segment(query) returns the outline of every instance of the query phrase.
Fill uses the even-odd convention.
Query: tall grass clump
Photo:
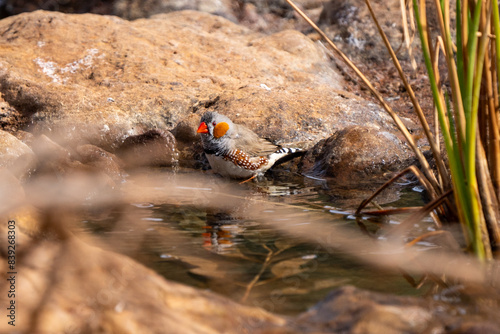
[[[459,220],[462,226],[468,250],[484,261],[493,258],[493,251],[500,246],[500,136],[498,124],[499,119],[500,59],[500,30],[498,0],[456,1],[456,7],[451,9],[449,0],[412,0],[412,6],[402,1],[403,13],[408,9],[416,21],[423,55],[439,124],[439,133],[432,133],[418,100],[386,36],[379,23],[369,0],[364,0],[369,10],[410,98],[428,141],[437,169],[432,169],[406,128],[380,94],[360,71],[291,0],[286,1],[323,37],[330,46],[362,80],[393,119],[415,153],[421,165],[421,171],[415,168],[408,169],[417,175],[432,200],[425,208],[433,213],[433,219]],[[433,37],[428,25],[427,13],[433,13],[438,17],[439,28]],[[444,58],[446,64],[447,80],[443,82],[438,59]],[[442,136],[447,157],[446,164],[441,151],[440,140]],[[450,11],[455,11],[456,25],[451,26]],[[369,202],[371,198],[362,203],[358,211]],[[415,216],[423,217],[421,212]]]
[[[480,259],[492,259],[492,247],[497,247],[500,241],[499,233],[500,155],[498,121],[499,73],[498,68],[500,56],[498,38],[500,30],[497,0],[483,0],[464,2],[457,0],[455,9],[451,9],[449,0],[435,0],[432,8],[437,14],[439,25],[439,33],[433,41],[428,31],[425,0],[412,0],[423,53],[438,119],[448,158],[456,210],[464,231],[469,249]],[[440,52],[445,57],[448,74],[448,83],[441,82],[437,64]],[[451,26],[450,10],[456,11],[456,24],[455,29]],[[454,29],[456,38],[451,35]]]

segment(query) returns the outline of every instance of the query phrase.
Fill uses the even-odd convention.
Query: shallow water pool
[[[92,233],[109,249],[128,255],[169,279],[203,289],[208,289],[243,303],[262,307],[270,311],[285,314],[297,314],[314,305],[334,288],[345,285],[354,285],[361,288],[404,295],[421,295],[429,289],[412,287],[400,272],[374,268],[341,251],[324,247],[298,235],[286,233],[287,224],[305,224],[307,229],[307,220],[294,220],[280,210],[295,210],[320,216],[328,222],[355,231],[368,234],[374,238],[383,238],[384,226],[396,224],[403,216],[378,219],[363,216],[356,219],[353,214],[357,205],[374,190],[374,185],[354,187],[333,185],[323,180],[275,175],[273,179],[242,184],[235,182],[225,183],[216,176],[204,176],[198,171],[180,171],[176,174],[166,170],[155,170],[148,173],[145,184],[143,177],[141,186],[152,191],[146,201],[132,202],[97,212],[89,213],[81,225],[83,229]],[[414,185],[395,186],[377,199],[379,204],[398,207],[423,205],[421,196]],[[257,218],[248,216],[248,210],[259,211],[259,217],[265,217],[281,225],[279,230]],[[432,222],[425,221],[413,228],[411,233],[422,233],[432,229]],[[160,196],[155,200],[155,194],[169,195],[174,189],[183,191],[182,195],[173,195],[169,201]],[[191,183],[177,183],[177,176],[182,176],[184,180],[197,179]],[[220,200],[222,204],[210,205],[213,200]],[[132,175],[127,183],[137,182]],[[279,205],[279,210],[274,210],[270,204]]]

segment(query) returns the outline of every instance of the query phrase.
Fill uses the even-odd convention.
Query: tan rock
[[[402,169],[416,162],[409,148],[403,145],[400,138],[388,132],[365,126],[352,126],[336,133],[328,139],[321,141],[308,151],[301,162],[301,172],[307,175],[316,176],[326,176],[334,178],[337,183],[351,184],[356,183],[363,179],[368,179],[380,173]]]
[[[45,135],[42,135],[35,138],[32,143],[33,151],[37,154],[36,176],[35,180],[45,177],[51,178],[55,178],[54,182],[59,182],[66,178],[73,180],[77,179],[81,176],[85,175],[92,178],[101,184],[101,191],[105,190],[109,190],[120,184],[123,178],[122,163],[115,155],[93,145],[89,144],[77,146],[74,150],[70,147],[67,148],[63,147]],[[34,194],[34,197],[40,197],[39,194]]]
[[[332,67],[322,47],[298,32],[286,31],[270,36],[259,35],[220,17],[193,11],[177,12],[129,22],[118,18],[94,15],[66,15],[58,13],[38,11],[7,18],[0,21],[1,43],[7,47],[0,49],[0,88],[6,102],[30,117],[40,131],[63,132],[63,138],[90,143],[111,151],[126,137],[142,133],[144,129],[170,130],[193,111],[200,116],[206,110],[217,110],[249,126],[261,135],[280,142],[303,141],[312,143],[349,124],[374,123],[393,132],[391,122],[377,107],[342,91],[343,79]]]
[[[28,146],[11,134],[4,131],[0,130],[0,167],[8,168],[10,170],[18,177],[25,177],[33,168],[35,164],[35,156],[32,150]]]
[[[32,142],[32,148],[38,158],[37,171],[38,174],[53,174],[62,175],[67,174],[74,170],[80,170],[84,167],[80,162],[75,160],[71,155],[70,151],[52,140],[48,137],[44,135],[40,135]]]
[[[234,1],[228,0],[206,0],[202,1],[180,0],[141,0],[131,1],[119,0],[114,2],[113,7],[114,14],[127,19],[136,19],[145,17],[149,17],[155,14],[165,13],[182,10],[195,10],[223,16],[224,17],[229,19],[236,20],[235,15],[233,11],[237,5]]]
[[[174,136],[171,132],[167,131],[149,130],[142,134],[128,137],[119,148],[117,152],[121,158],[125,161],[127,167],[131,168],[145,166],[171,166],[176,164],[177,160],[176,145],[176,141]]]
[[[334,40],[338,47],[352,59],[363,63],[368,66],[378,66],[382,70],[385,66],[380,64],[390,61],[390,57],[381,38],[368,8],[364,0],[331,0],[324,2],[323,9],[319,18],[318,23],[332,40]],[[401,2],[397,0],[389,0],[387,1],[372,1],[371,5],[376,17],[389,41],[393,50],[397,52],[398,59],[404,61],[409,59],[410,54],[404,42],[403,25]],[[426,1],[428,17],[428,30],[434,37],[439,29],[439,20],[434,5],[431,1]],[[420,48],[420,40],[412,37],[415,32],[410,31],[412,24],[408,24],[410,39],[411,53],[423,67],[423,60]],[[450,10],[451,28],[455,28],[455,10]],[[449,1],[450,8],[455,8],[456,4],[454,0]]]
[[[119,183],[123,178],[123,169],[122,171],[123,162],[117,157],[113,154],[106,151],[100,148],[90,144],[78,146],[76,150],[79,156],[79,161],[87,165],[93,167],[97,171],[103,172],[109,176],[115,183]]]
[[[0,214],[4,213],[21,205],[25,199],[25,193],[23,188],[19,180],[15,177],[13,173],[6,168],[0,168],[0,200]]]
[[[23,292],[16,297],[16,305],[22,305],[22,309],[18,309],[18,321],[22,317],[23,321],[16,322],[16,330],[21,332],[42,333],[60,333],[77,331],[91,333],[226,333],[263,332],[275,329],[279,330],[287,323],[284,318],[253,307],[243,306],[208,291],[203,291],[168,281],[153,271],[124,256],[102,250],[71,237],[64,241],[44,240],[24,248],[25,254],[23,263],[18,265],[18,271],[23,274],[23,279],[17,281],[16,289]],[[11,329],[5,320],[0,325],[0,332],[7,332]],[[1,294],[0,299],[3,305],[7,305],[7,294]],[[3,279],[0,285],[5,291],[7,281]],[[0,262],[6,268],[6,259],[1,257]],[[5,247],[3,238],[0,244]]]
[[[306,328],[310,325],[317,326],[327,333],[335,333],[339,332],[354,333],[420,333],[428,331],[442,332],[444,326],[438,323],[429,309],[429,303],[423,299],[401,296],[386,295],[359,289],[352,286],[346,286],[331,292],[323,301],[308,311],[301,314],[296,320],[297,324]]]

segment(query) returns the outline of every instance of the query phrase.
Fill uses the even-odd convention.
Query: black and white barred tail
[[[278,149],[274,154],[284,153],[285,154],[293,154],[297,152],[302,152],[302,150],[298,148],[284,148],[282,147]]]
[[[273,162],[272,163],[271,165],[275,165],[283,163],[288,161],[296,157],[301,156],[305,154],[305,151],[302,150],[298,148],[290,148],[280,147],[277,151],[273,153],[269,156],[269,160]]]

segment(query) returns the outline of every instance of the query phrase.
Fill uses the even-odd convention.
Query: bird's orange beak
[[[197,133],[206,133],[204,134],[208,133],[208,128],[205,122],[202,122],[199,126],[198,131],[197,129]]]

